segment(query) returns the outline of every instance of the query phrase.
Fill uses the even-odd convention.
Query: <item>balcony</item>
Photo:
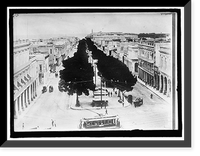
[[[138,59],[140,59],[150,63],[154,63],[154,60],[152,59],[150,59],[144,56],[140,55],[138,55]]]
[[[137,67],[144,71],[148,73],[153,76],[154,76],[154,70],[153,69],[151,70],[148,69],[143,66],[139,66]]]

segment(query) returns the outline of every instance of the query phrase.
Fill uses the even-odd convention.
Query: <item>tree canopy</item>
[[[91,52],[92,50],[92,56],[94,59],[98,59],[97,66],[98,69],[104,79],[105,80],[111,82],[113,86],[114,86],[122,91],[127,90],[125,91],[129,91],[132,90],[134,85],[136,84],[137,80],[136,76],[133,76],[126,65],[122,62],[115,58],[111,56],[106,56],[103,51],[100,50],[95,46],[93,40],[92,42],[90,38],[88,38],[86,39],[88,47],[88,48]]]
[[[74,57],[68,58],[68,59],[63,61],[63,65],[64,69],[60,71],[60,75],[59,90],[62,92],[68,92],[69,95],[71,95],[75,93],[77,93],[77,95],[82,95],[83,92],[85,95],[89,95],[89,90],[94,90],[95,88],[95,86],[93,82],[93,78],[94,74],[93,69],[90,63],[88,63],[88,57],[86,51],[87,47],[86,42],[84,39],[79,41],[78,49],[76,53],[75,52]]]

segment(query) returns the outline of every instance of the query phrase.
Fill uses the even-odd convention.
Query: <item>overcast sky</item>
[[[168,14],[169,15],[165,15],[158,13],[56,13],[52,14],[20,14],[14,17],[14,25],[13,23],[14,29],[14,39],[29,38],[48,38],[53,36],[66,35],[71,35],[79,37],[84,37],[92,31],[97,32],[101,31],[104,32],[116,32],[139,33],[154,33],[152,32],[159,33],[171,33],[172,29],[172,16]]]

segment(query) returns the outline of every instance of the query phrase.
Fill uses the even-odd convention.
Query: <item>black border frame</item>
[[[13,141],[7,140],[7,129],[5,129],[4,142],[0,144],[3,147],[191,147],[191,105],[187,105],[192,102],[191,101],[191,53],[187,53],[187,51],[191,51],[191,2],[189,1],[186,5],[182,6],[185,12],[184,21],[185,19],[184,25],[185,43],[184,41],[185,59],[184,61],[185,65],[185,72],[184,79],[185,95],[187,95],[187,99],[184,95],[184,105],[185,109],[184,116],[185,114],[184,131],[184,140],[164,140],[160,141],[148,140],[108,140],[104,141],[94,140],[82,140],[54,141],[56,140],[50,141],[43,141],[45,140],[39,141]],[[177,131],[172,133],[172,131],[165,131],[165,133],[158,131],[154,132],[150,131],[138,131],[134,131],[134,136],[132,131],[125,131],[123,136],[134,137],[177,137],[182,137],[182,131]],[[29,134],[27,133],[14,132],[11,125],[11,133],[12,138],[25,137],[39,137],[43,136],[48,137],[64,137],[66,132],[60,132],[55,134],[54,132],[40,132],[42,133],[34,132]],[[88,132],[82,132],[81,136],[76,134],[79,134],[80,132],[75,133],[73,132],[67,132],[70,134],[66,137],[72,136],[83,137],[83,136],[92,137],[91,132],[87,131]],[[95,132],[95,136],[101,137],[108,136],[112,137],[114,133],[110,132],[106,132],[103,136]],[[24,9],[19,13],[27,12],[31,13],[31,12],[35,13],[35,10]],[[180,82],[178,87],[179,93],[179,99],[181,99],[181,86]],[[181,69],[181,58],[179,55],[178,64],[178,69]],[[177,41],[178,39],[177,45],[178,43],[180,47],[181,38],[179,33]],[[96,12],[96,9],[90,9],[85,12]],[[48,11],[50,10],[37,9],[37,11],[42,12]],[[57,10],[53,9],[53,12],[63,12],[59,9]],[[98,11],[105,11],[110,11],[107,9],[98,9]],[[146,9],[135,9],[139,12],[142,12]],[[151,9],[153,12],[158,11],[164,10],[157,9]],[[117,9],[118,12],[122,11],[123,12],[127,10],[121,9]],[[178,77],[181,78],[181,72],[178,72]],[[12,19],[8,25],[12,26]],[[10,42],[10,49],[12,49],[12,42]],[[118,135],[118,131],[116,131],[114,136]],[[13,110],[11,106],[11,114],[13,114]],[[73,12],[73,11],[77,12],[77,10],[69,10]],[[181,108],[179,106],[179,113],[180,113]],[[10,124],[13,125],[12,119]],[[177,53],[181,53],[180,49]],[[10,61],[12,63],[12,56]],[[181,125],[178,127],[182,129]],[[179,22],[178,22],[180,27],[180,20]],[[5,127],[7,127],[7,123],[6,123]],[[10,40],[12,41],[12,36]],[[10,89],[12,90],[12,85]],[[130,11],[129,9],[126,11]],[[5,106],[5,110],[7,111]],[[179,114],[180,118],[181,114]],[[12,29],[11,32],[12,35]],[[6,116],[7,119],[7,113]]]

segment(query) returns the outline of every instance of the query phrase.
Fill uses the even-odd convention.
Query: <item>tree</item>
[[[60,77],[59,86],[58,86],[60,91],[63,92],[68,92],[69,95],[73,95],[75,92],[77,96],[76,106],[80,106],[78,98],[79,95],[83,95],[81,94],[83,93],[88,96],[89,94],[89,90],[94,90],[95,88],[95,86],[93,82],[93,78],[94,74],[93,69],[90,63],[88,63],[88,57],[86,52],[87,48],[85,40],[84,39],[79,41],[78,49],[76,53],[75,52],[74,57],[68,59],[63,61],[63,65],[64,69],[60,71]]]
[[[111,82],[112,85],[117,88],[121,91],[131,91],[136,83],[137,81],[137,77],[133,75],[132,74],[129,70],[127,66],[123,63],[117,59],[111,56],[107,56],[100,50],[95,47],[93,40],[92,42],[90,38],[87,38],[86,42],[87,40],[88,49],[92,51],[92,57],[95,57],[93,58],[98,59],[97,67],[102,76],[107,82]]]

